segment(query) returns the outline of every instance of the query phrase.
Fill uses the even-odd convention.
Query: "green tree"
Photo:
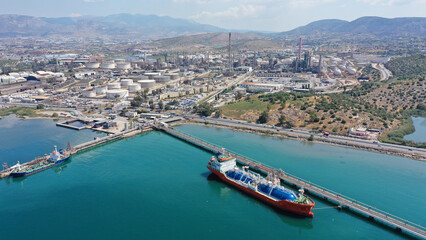
[[[241,92],[239,91],[238,91],[235,96],[235,99],[238,100],[242,98],[243,96]]]
[[[143,98],[139,95],[137,95],[131,102],[131,106],[136,107],[142,106],[141,105],[143,102]]]
[[[214,111],[214,109],[212,105],[206,102],[204,102],[194,107],[195,112],[196,112],[202,116],[210,116]]]
[[[257,121],[257,123],[263,124],[268,122],[269,118],[269,114],[268,111],[265,111],[261,113]]]
[[[38,104],[36,107],[36,109],[43,109],[46,107],[42,104]]]
[[[158,103],[158,107],[160,111],[162,111],[164,106],[163,102],[160,100]]]
[[[217,109],[215,113],[215,117],[220,118],[222,115],[222,110],[221,109]]]
[[[314,110],[310,110],[312,111],[309,111],[310,118],[310,122],[318,122],[319,120],[318,116],[317,118],[317,114]]]
[[[281,114],[278,120],[279,120],[279,125],[281,126],[285,123],[286,119],[285,115],[282,114],[282,116]]]

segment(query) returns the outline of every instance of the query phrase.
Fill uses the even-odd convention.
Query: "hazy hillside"
[[[150,45],[154,47],[177,50],[191,50],[207,48],[226,48],[228,44],[229,33],[208,33],[206,34],[202,34],[182,36],[178,37],[158,40],[151,43]],[[269,36],[265,34],[247,33],[232,33],[232,47],[235,49],[252,49],[279,48],[281,45],[278,43],[269,39]]]
[[[41,18],[29,16],[15,15],[0,15],[0,36],[42,36],[46,34],[63,34],[65,33],[75,35],[114,35],[137,36],[141,36],[149,38],[160,38],[171,37],[188,34],[225,31],[220,28],[183,19],[179,19],[168,17],[163,17],[152,15],[144,15],[119,14],[102,17],[81,17],[73,18],[69,17],[53,18]]]
[[[183,38],[167,39],[161,42],[153,43],[157,46],[176,48],[191,46],[192,43],[200,47],[225,45],[227,41],[227,34],[201,34],[205,33],[223,33],[229,31],[211,25],[201,24],[185,19],[179,19],[163,16],[131,14],[117,14],[103,17],[75,17],[45,18],[17,15],[0,15],[0,36],[41,36],[57,34],[75,36],[111,36],[131,38],[160,39],[188,35]],[[275,47],[275,42],[269,40],[275,38],[294,37],[302,35],[307,36],[315,36],[321,38],[345,36],[371,35],[378,36],[426,36],[426,18],[396,18],[390,19],[378,17],[363,17],[350,22],[342,20],[333,19],[316,21],[304,26],[286,32],[269,34],[251,33],[234,34],[234,43],[237,45],[247,41],[262,40],[265,44],[259,42],[246,46],[260,46]]]
[[[335,20],[333,19],[316,21],[304,26],[285,32],[278,34],[278,36],[307,35],[312,35],[343,34],[367,34],[391,36],[400,35],[422,35],[426,34],[426,18],[392,18],[392,19],[377,17],[362,17],[350,22],[341,20]]]

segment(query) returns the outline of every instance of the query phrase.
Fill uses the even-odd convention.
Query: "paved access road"
[[[388,80],[391,76],[392,78],[392,72],[386,68],[383,64],[372,64],[372,67],[380,71],[381,73],[381,79],[380,81]]]
[[[373,141],[343,136],[334,136],[336,135],[325,136],[320,133],[314,133],[308,130],[302,129],[289,129],[262,124],[250,123],[244,121],[238,120],[206,117],[206,118],[193,115],[185,115],[190,119],[201,122],[205,122],[215,124],[233,127],[245,128],[249,129],[267,131],[275,131],[277,132],[295,135],[299,137],[303,137],[307,138],[312,135],[316,138],[322,138],[327,139],[331,141],[349,144],[361,145],[367,147],[378,149],[385,151],[397,151],[408,154],[415,154],[423,156],[426,160],[426,149],[418,148],[386,143],[379,143],[381,142],[374,143]]]

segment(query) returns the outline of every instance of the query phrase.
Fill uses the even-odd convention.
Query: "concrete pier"
[[[134,136],[142,132],[149,131],[153,129],[149,126],[148,128],[136,129],[130,129],[116,134],[112,134],[108,136],[96,139],[79,145],[75,146],[70,149],[70,153],[71,155],[88,149],[97,146],[110,142],[121,139],[129,137]],[[46,157],[40,157],[28,162],[21,164],[22,167],[37,164],[37,163],[46,159]],[[7,169],[2,170],[4,171],[0,171],[0,179],[3,178],[9,177],[9,176],[12,171],[11,167]]]

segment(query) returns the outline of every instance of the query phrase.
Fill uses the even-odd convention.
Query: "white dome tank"
[[[135,81],[144,80],[148,80],[149,78],[150,77],[143,75],[139,75],[141,76],[132,76],[131,78]]]
[[[145,73],[144,75],[149,77],[149,79],[154,79],[155,76],[160,76],[160,73],[156,73],[150,72],[152,73]]]
[[[112,69],[116,68],[116,64],[113,62],[103,62],[100,66],[101,68],[106,69]]]
[[[117,68],[118,69],[123,70],[127,70],[131,68],[131,67],[130,63],[126,62],[119,62],[116,64]]]
[[[121,82],[121,86],[128,86],[133,83],[133,80],[131,79],[122,79]]]
[[[128,85],[128,88],[129,92],[135,92],[141,90],[141,85],[136,83],[135,83]]]
[[[179,78],[179,74],[177,73],[168,73],[170,74],[166,74],[166,76],[169,76],[171,80],[175,80]]]
[[[128,90],[116,89],[112,90],[108,90],[106,93],[106,97],[109,99],[119,99],[124,98],[128,96]]]
[[[142,88],[147,88],[154,87],[156,82],[154,81],[156,80],[141,80],[137,82],[140,84]]]
[[[340,76],[342,73],[340,69],[336,67],[335,67],[334,71],[334,75],[336,75]]]
[[[170,76],[155,76],[154,79],[157,83],[165,83],[170,81],[171,80]]]
[[[90,62],[85,64],[86,68],[92,69],[96,69],[100,67],[100,63],[98,62]]]
[[[350,68],[347,68],[347,72],[352,75],[355,75],[357,71],[356,70],[356,69],[352,67],[348,67]]]
[[[82,97],[91,98],[96,97],[96,91],[93,89],[86,89],[88,90],[84,90],[82,94],[84,96]]]
[[[96,94],[106,94],[106,92],[108,88],[107,86],[99,86],[95,88],[96,92]]]
[[[120,89],[121,87],[120,83],[109,83],[108,86],[108,90],[116,89]]]

